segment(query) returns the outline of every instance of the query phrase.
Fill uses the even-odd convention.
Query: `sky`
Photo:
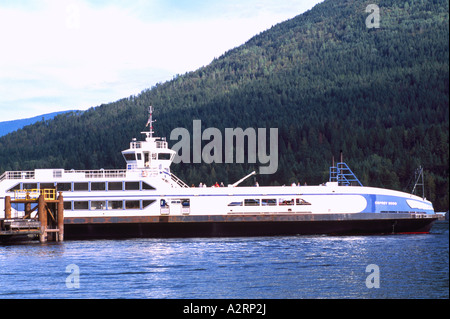
[[[208,64],[229,50],[244,43],[255,35],[310,9],[323,0],[126,0],[0,0],[0,122],[31,117],[51,112],[69,110],[83,110],[134,95],[158,83],[172,79],[175,75],[193,71]]]

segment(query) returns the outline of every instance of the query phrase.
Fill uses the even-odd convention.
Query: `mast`
[[[423,168],[424,167],[420,166],[419,167],[415,172],[415,177],[416,179],[412,192],[410,193],[415,194],[416,188],[418,186],[422,186],[422,198],[425,199],[424,180],[423,172]]]
[[[153,130],[153,123],[157,121],[152,119],[152,115],[153,107],[151,106],[149,106],[149,118],[145,127],[150,126],[149,131],[147,132],[141,132],[144,134],[148,137],[152,138],[153,136],[154,131]]]

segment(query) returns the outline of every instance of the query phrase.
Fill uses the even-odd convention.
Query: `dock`
[[[5,218],[0,219],[0,241],[29,240],[38,238],[41,243],[52,241],[60,242],[64,240],[64,205],[62,192],[59,193],[56,199],[56,189],[24,189],[24,190],[14,190],[14,197],[8,196],[5,197]],[[12,217],[12,206],[15,205],[15,209],[18,213],[22,212],[20,217]],[[19,209],[23,207],[23,210]]]

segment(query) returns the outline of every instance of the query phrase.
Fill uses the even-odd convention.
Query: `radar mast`
[[[153,123],[157,121],[152,119],[152,115],[153,107],[151,106],[149,106],[149,116],[148,120],[146,124],[146,127],[149,126],[149,131],[147,132],[141,132],[141,133],[146,135],[147,138],[153,138],[153,132],[154,134],[153,127]]]

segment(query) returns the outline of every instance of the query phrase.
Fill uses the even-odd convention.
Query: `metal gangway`
[[[363,186],[362,184],[345,162],[338,162],[335,166],[331,166],[330,169],[330,177],[329,181],[332,182],[337,182],[339,186]]]

